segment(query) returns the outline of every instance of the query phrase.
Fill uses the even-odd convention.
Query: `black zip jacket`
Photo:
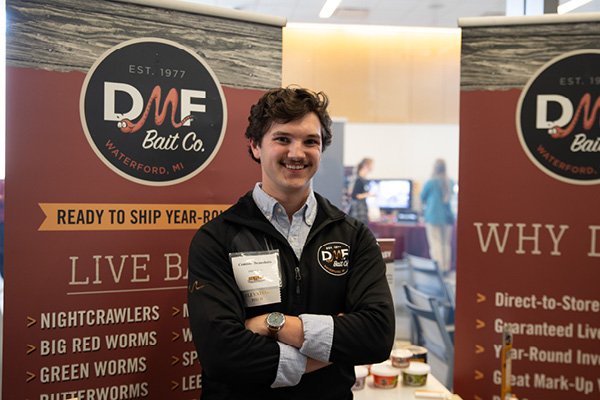
[[[195,235],[190,245],[188,306],[191,329],[203,372],[202,399],[352,399],[351,388],[355,379],[353,366],[380,362],[388,358],[394,341],[395,327],[394,307],[379,246],[366,226],[349,217],[316,193],[318,212],[299,261],[287,241],[263,215],[252,199],[251,193],[247,193],[232,207],[215,219],[204,225]],[[279,358],[279,347],[274,339],[255,334],[245,328],[244,322],[247,318],[277,310],[287,315],[318,314],[334,316],[334,333],[329,366],[304,375],[298,385],[274,389],[270,387],[275,379]],[[282,276],[281,303],[247,308],[233,276],[229,254],[246,251],[261,251],[278,249]],[[326,255],[337,254],[333,261]]]

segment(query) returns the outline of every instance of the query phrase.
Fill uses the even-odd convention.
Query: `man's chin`
[[[285,183],[287,183],[287,188],[289,192],[295,192],[299,191],[308,190],[310,187],[310,181],[308,180],[303,179],[301,180],[289,180]]]

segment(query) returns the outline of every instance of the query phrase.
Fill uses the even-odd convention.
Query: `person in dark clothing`
[[[365,225],[348,216],[312,190],[311,181],[319,166],[322,152],[331,142],[331,120],[327,111],[328,99],[324,93],[296,87],[269,90],[252,107],[246,132],[251,157],[261,165],[262,179],[232,207],[200,228],[190,243],[188,305],[191,330],[203,372],[202,399],[351,399],[355,365],[376,363],[388,359],[394,340],[394,306],[385,274],[385,266],[376,240]]]
[[[373,160],[369,158],[365,158],[357,165],[357,170],[356,177],[351,195],[351,202],[350,215],[360,221],[367,225],[369,221],[367,199],[371,195],[369,185],[369,181],[365,178],[372,171]]]

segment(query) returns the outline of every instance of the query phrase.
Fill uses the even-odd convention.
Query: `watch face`
[[[267,320],[268,325],[272,327],[280,327],[284,324],[285,318],[284,314],[277,312],[273,312],[268,315]]]

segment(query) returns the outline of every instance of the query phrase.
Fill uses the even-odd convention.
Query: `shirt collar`
[[[272,220],[275,214],[276,208],[280,203],[262,189],[260,182],[257,182],[252,192],[252,196],[256,204],[263,214],[268,220]],[[303,219],[308,226],[312,226],[316,218],[317,210],[317,205],[316,198],[312,189],[311,189],[306,202],[299,211],[303,211]]]

